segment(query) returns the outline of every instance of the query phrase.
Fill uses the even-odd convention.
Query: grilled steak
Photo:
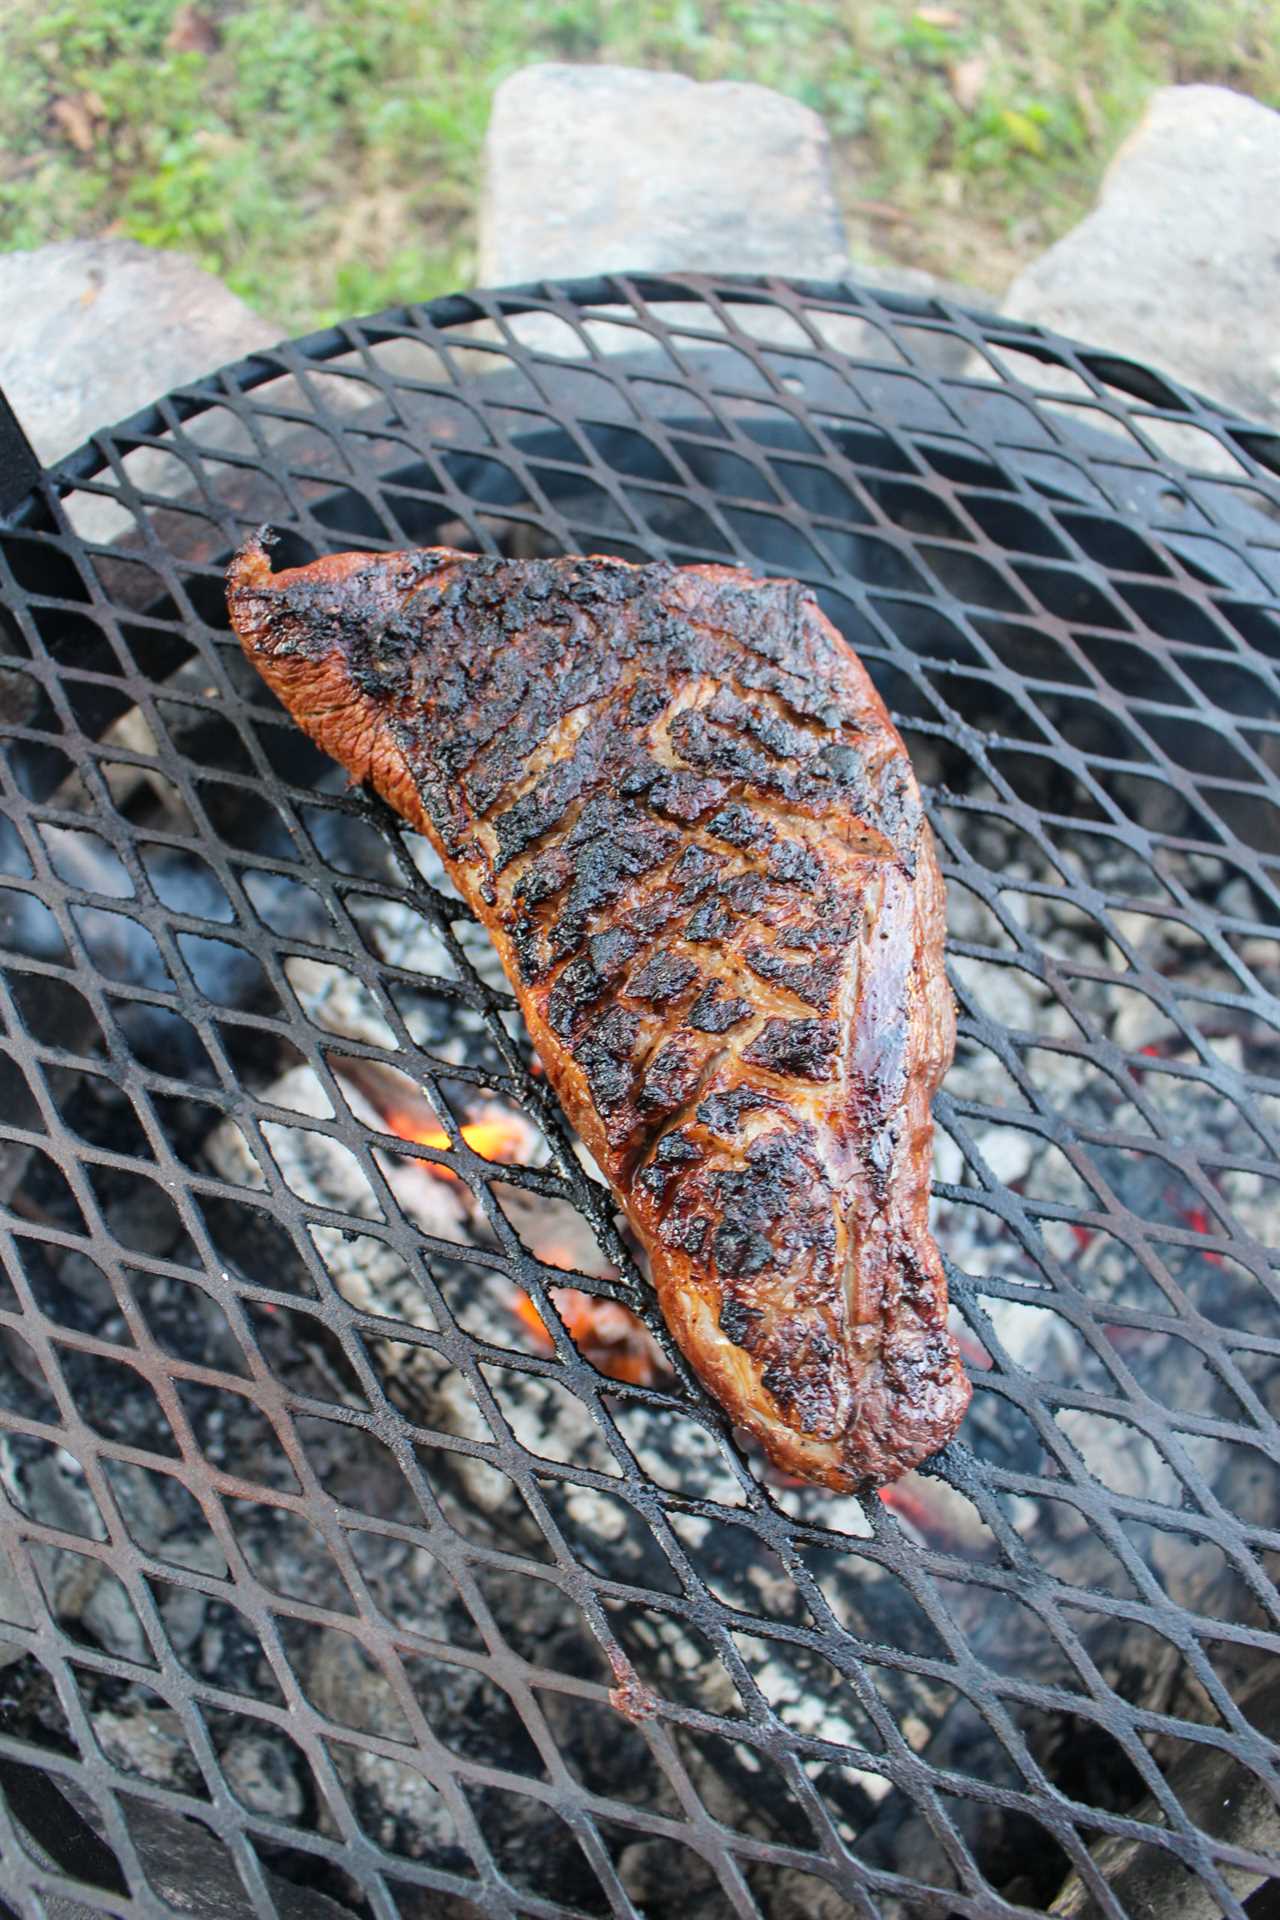
[[[795,582],[754,580],[728,567],[639,566],[602,558],[512,562],[432,549],[382,556],[344,554],[275,575],[256,537],[234,559],[228,606],[247,655],[307,733],[427,837],[495,942],[554,1090],[645,1245],[667,1324],[709,1390],[785,1471],[837,1489],[885,1484],[953,1436],[970,1394],[946,1320],[945,1278],[927,1226],[932,1097],[953,1054],[954,1013],[943,971],[943,887],[905,748],[858,659]]]

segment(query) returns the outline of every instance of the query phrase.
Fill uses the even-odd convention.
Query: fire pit
[[[1140,367],[942,303],[823,285],[618,277],[402,309],[257,356],[167,398],[35,481],[0,528],[2,1111],[0,1138],[0,1843],[5,1897],[22,1914],[203,1911],[222,1916],[883,1916],[1259,1916],[1280,1856],[1276,1786],[1280,1411],[1280,937],[1280,446]],[[806,580],[870,668],[909,744],[945,857],[961,1041],[938,1111],[936,1222],[976,1396],[959,1444],[880,1498],[839,1498],[783,1481],[733,1436],[672,1349],[609,1200],[559,1120],[494,958],[423,843],[339,777],[276,708],[227,633],[221,571],[246,528],[275,524],[281,565],[352,545],[727,561]]]

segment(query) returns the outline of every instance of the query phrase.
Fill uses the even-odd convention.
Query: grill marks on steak
[[[232,566],[228,602],[245,650],[307,732],[435,842],[454,879],[495,940],[561,1104],[612,1183],[648,1253],[667,1323],[707,1385],[782,1467],[834,1487],[884,1483],[925,1457],[954,1433],[969,1395],[946,1318],[943,1269],[927,1230],[931,1097],[951,1057],[954,1015],[942,971],[942,881],[904,748],[859,663],[801,588],[716,568],[635,567],[611,560],[489,561],[437,550],[390,556],[342,555],[273,577],[261,544],[251,540]]]

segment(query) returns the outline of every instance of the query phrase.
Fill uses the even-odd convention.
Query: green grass
[[[463,284],[473,275],[472,219],[482,140],[493,86],[526,61],[550,58],[674,67],[696,77],[752,79],[799,97],[825,115],[836,142],[838,180],[856,244],[865,255],[921,265],[997,292],[1012,272],[1086,210],[1107,160],[1155,84],[1213,79],[1280,107],[1280,0],[889,0],[869,5],[803,0],[660,0],[646,7],[622,0],[266,0],[196,0],[214,44],[207,52],[173,46],[178,0],[0,0],[0,249],[109,230],[192,253],[250,302],[292,329]]]

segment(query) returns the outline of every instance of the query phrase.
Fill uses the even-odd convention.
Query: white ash
[[[359,1746],[334,1741],[329,1744],[330,1757],[363,1829],[385,1850],[412,1858],[450,1862],[458,1850],[456,1831],[446,1801],[431,1780],[426,1757],[407,1748],[403,1762]],[[398,1741],[409,1739],[409,1727],[387,1678],[351,1636],[326,1631],[314,1637],[300,1679],[310,1700],[332,1722]],[[461,1751],[491,1763],[503,1764],[501,1730],[495,1736],[488,1681],[475,1669],[445,1659],[431,1659],[428,1676],[417,1691],[428,1722]],[[447,1594],[428,1555],[410,1553],[395,1572],[424,1582],[414,1590],[414,1631],[446,1646],[454,1636]],[[383,1559],[375,1592],[385,1605],[390,1559]],[[321,1802],[321,1828],[336,1834],[326,1803]],[[420,1655],[415,1678],[427,1667]]]
[[[196,1589],[174,1585],[164,1589],[159,1608],[166,1635],[180,1657],[189,1654],[196,1645],[205,1628],[206,1608],[205,1596]]]
[[[67,1548],[37,1545],[28,1548],[52,1616],[66,1627],[81,1628],[109,1652],[134,1661],[148,1659],[145,1633],[122,1584],[98,1559]],[[105,1539],[105,1529],[78,1459],[63,1450],[34,1452],[21,1435],[0,1433],[0,1481],[10,1502],[19,1512],[39,1514],[44,1523],[91,1540]]]
[[[284,1822],[298,1821],[304,1806],[304,1795],[290,1757],[289,1742],[263,1735],[243,1735],[231,1740],[219,1755],[221,1767],[232,1792],[251,1811]]]
[[[965,814],[961,842],[999,881],[1001,903],[1035,949],[1049,954],[1073,1007],[1023,966],[952,953],[949,965],[958,988],[997,1029],[1012,1030],[1014,1054],[1044,1114],[1078,1140],[1080,1160],[1138,1217],[1191,1234],[1237,1229],[1264,1246],[1274,1236],[1276,1183],[1216,1161],[1264,1150],[1232,1101],[1193,1076],[1206,1066],[1244,1072],[1275,1036],[1243,1010],[1212,1007],[1197,993],[1241,990],[1195,926],[1132,906],[1098,918],[1061,895],[1059,876],[1021,837],[992,820]],[[945,1083],[935,1147],[934,1231],[947,1258],[979,1284],[979,1300],[1009,1361],[1053,1386],[1122,1392],[1109,1369],[1054,1304],[1054,1287],[997,1213],[964,1195],[983,1186],[978,1165],[1027,1202],[1031,1231],[1095,1309],[1097,1324],[1145,1391],[1175,1414],[1184,1409],[1240,1419],[1238,1402],[1180,1340],[1124,1324],[1126,1308],[1169,1313],[1178,1309],[1136,1252],[1115,1234],[1040,1217],[1037,1201],[1105,1214],[1107,1201],[1052,1142],[1019,1123],[1034,1107],[1003,1062],[963,1021],[956,1061]],[[1131,1421],[1060,1407],[1055,1422],[1094,1479],[1114,1493],[1181,1507],[1187,1497],[1175,1465]],[[1173,1600],[1226,1617],[1253,1618],[1254,1602],[1221,1557],[1174,1533],[1152,1529],[1142,1547]],[[1114,1578],[1091,1526],[1062,1503],[1019,1497],[1005,1502],[1010,1519],[1042,1560],[1075,1585]],[[1260,1288],[1243,1267],[1208,1251],[1153,1242],[1152,1251],[1201,1312],[1228,1328],[1254,1329]],[[1101,836],[1058,836],[1064,876],[1106,893],[1169,908],[1173,897],[1137,854]],[[1229,1510],[1264,1525],[1267,1499],[1248,1452],[1182,1434],[1178,1443]],[[1112,1685],[1141,1670],[1145,1698],[1168,1702],[1182,1681],[1120,1622],[1094,1620],[1086,1633],[1091,1655]],[[1207,1198],[1142,1147],[1154,1134],[1134,1094],[1083,1053],[1057,1051],[1055,1040],[1089,1050],[1102,1038],[1133,1058],[1131,1070],[1163,1136],[1199,1152],[1212,1188]],[[1001,1403],[978,1392],[963,1438],[979,1452],[1024,1471],[1044,1471],[1041,1447],[1013,1438]],[[950,937],[982,945],[1016,963],[1017,945],[973,891],[953,882],[949,888]],[[1209,1050],[1204,1052],[1133,978],[1126,943],[1140,966],[1164,980]],[[1211,896],[1216,910],[1247,921],[1258,914],[1248,886],[1236,879]],[[939,1481],[916,1481],[936,1541],[946,1541]],[[1273,1408],[1280,1407],[1280,1365],[1263,1362],[1252,1383]],[[1026,1290],[1024,1300],[981,1293],[988,1274]],[[1184,1688],[1175,1710],[1200,1720],[1211,1710]],[[980,1526],[961,1527],[976,1557],[991,1553]],[[1132,1144],[1115,1148],[1080,1137],[1091,1131],[1128,1136]],[[947,1597],[957,1619],[965,1619],[970,1597],[956,1590]],[[1076,970],[1080,964],[1114,971],[1115,980],[1089,980]],[[974,1509],[953,1495],[953,1526]],[[1213,884],[1218,869],[1183,879]],[[1029,1672],[1048,1656],[1028,1648]],[[1256,962],[1272,964],[1271,942]]]
[[[412,994],[400,998],[400,1010],[411,1038],[443,1062],[475,1062],[488,1056],[489,1045],[481,1016],[446,992],[432,992],[433,983],[447,984],[458,979],[458,970],[436,928],[409,903],[367,895],[352,906],[364,946],[377,960],[416,977]],[[327,1031],[393,1050],[398,1044],[379,995],[351,972],[332,964],[291,956],[284,968],[307,1017]],[[459,899],[459,915],[451,928],[473,971],[503,1003],[511,1003],[510,989],[491,941],[465,909],[429,843],[417,835],[404,834],[405,843],[424,880],[444,899]]]
[[[1009,857],[1009,837],[999,824],[966,816],[968,849],[988,868],[1037,892],[1004,885],[1000,898],[1013,919],[1031,929],[1035,946],[1063,955],[1062,976],[1074,1006],[1074,1014],[1049,984],[1016,965],[954,953],[949,964],[958,988],[992,1022],[1027,1037],[1017,1051],[1039,1102],[1067,1123],[1150,1136],[1150,1127],[1120,1084],[1078,1055],[1054,1050],[1055,1039],[1078,1045],[1102,1036],[1132,1055],[1151,1048],[1140,1071],[1142,1089],[1155,1103],[1170,1132],[1212,1146],[1215,1127],[1227,1134],[1237,1119],[1229,1103],[1197,1083],[1159,1070],[1166,1064],[1200,1065],[1201,1056],[1151,997],[1125,982],[1125,955],[1100,921],[1054,891],[1059,879],[1048,863]],[[1035,1199],[1085,1207],[1102,1205],[1051,1143],[1016,1124],[1030,1103],[994,1054],[963,1034],[944,1089],[992,1176]],[[1132,944],[1142,962],[1174,983],[1192,1021],[1213,1011],[1191,1000],[1202,968],[1221,969],[1196,930],[1179,921],[1128,910],[1110,916],[1115,933]],[[941,1244],[961,1268],[978,1274],[998,1269],[1006,1231],[990,1212],[936,1202],[935,1223]],[[1081,875],[1101,891],[1168,897],[1143,862],[1115,842],[1095,840]],[[954,880],[949,887],[950,937],[979,943],[1016,959],[1015,944],[974,892]],[[1259,1176],[1227,1174],[1221,1184],[1245,1229],[1260,1238],[1269,1197]],[[945,1133],[945,1120],[939,1131],[934,1173],[946,1184],[979,1184],[977,1169],[966,1167],[959,1146]],[[1246,1032],[1212,1036],[1217,1057],[1230,1068],[1242,1064]],[[1117,970],[1115,982],[1088,979],[1072,970],[1071,959]],[[963,1111],[969,1105],[1007,1109],[1009,1126]],[[1086,1161],[1098,1152],[1084,1143]]]
[[[383,1215],[370,1181],[349,1149],[328,1135],[305,1128],[264,1121],[263,1130],[281,1178],[303,1200],[372,1221]],[[385,1242],[363,1235],[354,1246],[336,1229],[317,1227],[313,1233],[330,1260],[329,1273],[339,1291],[355,1306],[428,1326],[421,1291],[412,1281],[400,1256]],[[465,1243],[469,1241],[461,1183],[421,1176],[401,1162],[380,1159],[379,1165],[402,1205],[419,1226],[436,1237]],[[227,1181],[261,1191],[269,1184],[238,1126],[224,1122],[209,1135],[205,1150],[211,1166]],[[307,1066],[290,1069],[262,1095],[265,1102],[320,1119],[331,1118],[332,1107],[316,1074]],[[354,1087],[343,1086],[355,1117],[385,1130],[381,1121]]]
[[[614,1402],[610,1410],[631,1452],[647,1480],[658,1487],[707,1499],[729,1508],[744,1506],[747,1499],[728,1460],[726,1444],[701,1424],[671,1409],[658,1409],[620,1400]]]
[[[66,1627],[83,1633],[111,1654],[150,1665],[153,1659],[144,1628],[124,1586],[101,1561],[68,1548],[37,1546],[31,1552],[52,1614]],[[0,1435],[0,1482],[18,1510],[40,1514],[47,1523],[90,1539],[104,1539],[105,1531],[79,1462],[63,1449],[32,1456],[18,1435]],[[184,1509],[167,1503],[150,1475],[118,1467],[111,1475],[112,1489],[130,1535],[142,1550],[178,1566],[219,1577],[227,1576],[226,1559],[193,1503]],[[166,1585],[159,1599],[162,1620],[177,1650],[186,1651],[202,1631],[204,1597],[188,1589]]]
[[[1144,1132],[1135,1102],[1088,1060],[1053,1048],[1105,1035],[1130,1052],[1156,1044],[1142,1087],[1190,1141],[1228,1137],[1228,1102],[1161,1069],[1198,1058],[1151,1000],[1123,984],[1123,941],[1188,995],[1203,982],[1201,946],[1152,914],[1113,914],[1110,929],[1058,894],[1047,864],[1014,858],[995,827],[976,829],[1012,922],[1057,956],[1077,1013],[1026,967],[954,955],[955,976],[994,1021],[1018,1034],[1016,1057],[1048,1111],[1075,1128]],[[726,1520],[676,1527],[709,1588],[760,1630],[733,1636],[752,1681],[794,1733],[873,1756],[844,1771],[851,1837],[874,1832],[887,1864],[926,1857],[927,1843],[896,1809],[901,1797],[875,1769],[876,1740],[850,1681],[816,1656],[768,1633],[768,1620],[785,1614],[791,1584],[732,1517],[746,1506],[737,1463],[717,1434],[676,1409],[638,1407],[603,1379],[599,1387],[642,1474],[657,1489],[721,1503]],[[1024,1282],[1026,1299],[981,1301],[1009,1358],[1047,1382],[1099,1384],[1092,1356],[1010,1230],[976,1200],[980,1177],[957,1143],[966,1132],[990,1179],[1036,1203],[1090,1204],[1087,1188],[1059,1150],[1019,1123],[1028,1102],[1006,1064],[970,1034],[948,1079],[937,1151],[935,1217],[945,1253],[970,1278]],[[819,1579],[837,1623],[863,1642],[928,1653],[915,1612],[891,1577],[856,1551],[885,1525],[981,1566],[995,1547],[976,1507],[944,1481],[910,1475],[888,1513],[859,1499],[781,1485],[752,1457],[778,1508],[849,1542]],[[412,1264],[376,1237],[312,1229],[334,1287],[362,1317],[385,1324],[375,1355],[391,1406],[421,1433],[463,1437],[485,1448],[492,1438],[473,1385],[430,1344],[439,1326]],[[381,1615],[434,1650],[410,1676],[429,1723],[470,1759],[509,1765],[513,1724],[481,1673],[438,1653],[473,1632],[456,1589],[428,1553],[368,1534],[359,1557]],[[262,1123],[273,1171],[301,1198],[378,1226],[379,1200],[357,1157],[307,1124],[333,1113],[318,1079],[301,1066],[260,1090],[263,1101],[299,1118]],[[350,1740],[329,1745],[362,1825],[378,1843],[415,1859],[460,1860],[449,1811],[420,1760],[391,1761]],[[588,1466],[616,1482],[619,1468],[570,1381],[486,1365],[482,1377],[532,1466]],[[542,1474],[534,1484],[586,1572],[627,1587],[660,1586],[657,1542],[625,1499]],[[423,1471],[456,1530],[525,1564],[546,1557],[540,1528],[511,1481],[486,1460],[419,1445]],[[654,1607],[612,1623],[642,1685],[718,1714],[742,1714],[731,1670],[679,1616]],[[261,1650],[221,1602],[156,1582],[162,1621],[183,1662],[205,1679],[251,1694],[261,1685]],[[878,1664],[870,1655],[866,1671],[912,1748],[926,1761],[982,1772],[985,1748],[940,1681]],[[114,1653],[150,1657],[125,1591],[88,1558],[59,1549],[36,1560],[59,1619]],[[374,1158],[405,1216],[437,1240],[494,1251],[497,1236],[465,1184],[381,1147]],[[1180,1490],[1157,1449],[1127,1423],[1065,1409],[1057,1426],[1104,1487],[1179,1504]],[[293,1745],[269,1731],[226,1738],[218,1751],[231,1788],[254,1812],[288,1821],[316,1818]],[[385,1687],[332,1633],[312,1640],[294,1664],[308,1697],[329,1717],[398,1738]],[[1113,1236],[1042,1220],[1035,1231],[1101,1312],[1153,1304],[1142,1264]],[[612,1277],[589,1227],[569,1205],[532,1196],[496,1172],[490,1190],[522,1241],[550,1266]],[[585,1629],[571,1600],[545,1581],[502,1571],[485,1580],[486,1600],[517,1649],[536,1662]],[[323,1547],[264,1507],[236,1527],[266,1589],[349,1605],[326,1578]],[[546,1350],[516,1316],[509,1277],[431,1254],[430,1269],[460,1325],[515,1353]],[[1016,1498],[1004,1510],[1043,1565],[1076,1584],[1107,1581],[1107,1556],[1087,1522],[1063,1502]],[[347,970],[299,963],[294,988],[327,1033],[389,1046],[386,1007]],[[17,1503],[61,1499],[70,1530],[101,1538],[101,1523],[76,1462],[20,1458],[1,1437],[0,1470]],[[1005,1649],[1040,1676],[1048,1655],[1029,1625],[1000,1616],[990,1591],[977,1584],[948,1588],[944,1602],[981,1659]],[[202,1563],[199,1540],[164,1514],[163,1488],[142,1479],[116,1495],[130,1533],[159,1558],[221,1575],[221,1557]],[[128,1769],[181,1785],[186,1749],[168,1722],[117,1703],[107,1730]],[[445,948],[409,910],[378,902],[362,914],[362,931],[382,958],[448,978]],[[1171,1592],[1208,1611],[1242,1608],[1184,1539],[1169,1532],[1142,1547]],[[765,1811],[735,1772],[704,1754],[688,1764],[697,1792],[725,1823],[766,1838]],[[1140,1668],[1152,1700],[1175,1701],[1176,1678],[1127,1638],[1124,1622],[1101,1620],[1088,1648],[1109,1684]],[[1147,1390],[1177,1408],[1183,1366],[1166,1337],[1141,1335],[1123,1350]],[[1016,960],[1016,942],[972,890],[952,886],[953,935]],[[208,1161],[227,1182],[262,1192],[268,1168],[230,1122],[208,1139]],[[416,1517],[390,1454],[383,1480],[357,1476],[337,1498],[397,1521]],[[1270,1199],[1260,1177],[1228,1169],[1220,1191],[1240,1222],[1262,1237]],[[249,1433],[227,1425],[219,1465],[251,1482],[268,1478]],[[1149,898],[1134,858],[1123,851],[1090,871],[1098,887]],[[350,1429],[331,1426],[327,1442],[304,1441],[324,1482],[351,1442]],[[1191,1453],[1247,1509],[1246,1466]],[[988,1419],[978,1405],[966,1439],[1002,1459],[999,1409]],[[357,1121],[388,1131],[366,1095],[340,1076],[339,1087]],[[520,1116],[519,1163],[548,1167],[548,1146]],[[1248,1034],[1233,1029],[1212,1037],[1219,1061],[1240,1063]],[[465,1028],[452,1024],[453,1059],[478,1060],[478,1022]],[[487,942],[461,921],[459,938],[501,986]],[[313,1362],[294,1350],[284,1379],[306,1395]],[[652,1866],[638,1845],[623,1877],[638,1895]],[[1072,959],[1117,970],[1115,985],[1076,976]],[[1230,1295],[1230,1280],[1213,1268],[1194,1277],[1203,1303],[1210,1282]],[[458,1118],[513,1117],[501,1102],[478,1103]],[[1144,1175],[1128,1170],[1127,1203],[1137,1208]],[[394,1340],[395,1322],[422,1338]]]
[[[420,1768],[363,1749],[333,1745],[332,1762],[363,1830],[385,1852],[457,1866],[463,1865],[454,1822],[444,1798]]]
[[[42,1583],[54,1617],[79,1628],[104,1650],[120,1658],[150,1665],[151,1658],[144,1629],[123,1585],[117,1577],[89,1558],[52,1548],[34,1548],[32,1555],[42,1576]]]
[[[538,1459],[592,1465],[616,1478],[618,1468],[602,1443],[589,1410],[565,1384],[510,1369],[485,1369],[517,1441]],[[405,1851],[439,1852],[449,1823],[441,1800],[415,1770],[355,1750],[338,1762],[370,1829]],[[484,1440],[491,1438],[462,1375],[444,1367],[429,1345],[381,1343],[379,1357],[389,1395],[422,1428]],[[540,1550],[537,1527],[509,1480],[480,1458],[433,1454],[431,1474],[438,1493],[466,1515],[465,1528],[519,1553]],[[684,1437],[678,1441],[666,1416],[631,1406],[621,1418],[640,1467],[668,1485],[705,1494],[717,1484],[733,1499],[741,1499],[732,1476],[716,1466],[717,1444],[701,1427],[677,1421]],[[304,1197],[370,1218],[374,1201],[368,1182],[351,1157],[316,1131],[272,1125],[271,1149],[283,1179]],[[532,1252],[581,1271],[611,1273],[584,1221],[566,1205],[496,1182],[502,1206]],[[586,1487],[565,1487],[559,1514],[583,1560],[616,1577],[643,1576],[628,1510]],[[410,1274],[390,1259],[351,1260],[348,1245],[334,1234],[328,1246],[335,1285],[360,1311],[431,1327],[431,1319]],[[491,1243],[491,1233],[460,1181],[444,1181],[409,1159],[387,1174],[407,1215],[440,1237]],[[702,1701],[713,1711],[734,1711],[735,1693],[727,1674],[716,1665],[718,1689],[707,1695],[705,1647],[675,1620],[654,1617],[637,1630],[655,1678],[697,1677]],[[480,1326],[490,1340],[504,1323],[519,1344],[510,1281],[466,1268],[461,1283],[488,1302]],[[299,1067],[263,1095],[275,1105],[323,1117],[329,1106],[309,1070]],[[238,1130],[225,1128],[211,1139],[208,1156],[225,1179],[261,1181]],[[450,1668],[449,1724],[486,1723],[463,1697],[476,1683],[468,1668]],[[413,1580],[415,1601],[396,1600],[397,1618],[416,1608],[415,1631],[433,1633],[408,1565],[396,1587]],[[325,1653],[309,1688],[313,1698],[329,1697],[337,1681]],[[526,1127],[519,1157],[528,1165],[546,1159],[545,1144]],[[293,1583],[306,1578],[300,1566],[287,1576]]]
[[[603,1441],[593,1413],[581,1399],[553,1379],[487,1367],[483,1370],[494,1389],[504,1416],[517,1442],[533,1456],[567,1465],[580,1465],[617,1477],[622,1471]],[[580,1500],[585,1504],[573,1507],[575,1517],[585,1521],[594,1497],[588,1489],[579,1489],[569,1496],[572,1503]]]
[[[356,1310],[433,1331],[436,1318],[420,1283],[395,1249],[370,1236],[352,1238],[336,1229],[317,1227],[312,1232],[334,1286]],[[416,1424],[485,1443],[493,1437],[463,1376],[427,1344],[382,1342],[378,1352],[387,1391]],[[371,1186],[347,1148],[314,1130],[268,1125],[273,1155],[284,1181],[302,1198],[367,1218],[376,1217],[377,1204]],[[608,1469],[589,1411],[572,1394],[544,1385],[536,1376],[503,1375],[503,1410],[522,1440],[543,1459],[580,1460],[593,1441]],[[380,1163],[405,1215],[436,1238],[493,1247],[492,1231],[462,1179],[438,1176],[422,1163],[379,1155]],[[588,1226],[569,1205],[502,1184],[497,1199],[533,1253],[583,1273],[613,1274]],[[510,1279],[469,1267],[458,1270],[479,1332],[529,1350],[513,1307],[518,1293]],[[451,1468],[479,1513],[498,1514],[511,1504],[510,1482],[477,1459],[457,1454]],[[238,1127],[218,1128],[208,1142],[208,1158],[224,1178],[252,1186],[265,1184]],[[308,1067],[293,1068],[264,1096],[275,1104],[324,1117],[330,1109],[319,1083]],[[515,1110],[490,1102],[472,1109],[473,1121],[498,1123],[520,1141],[520,1160],[534,1166],[547,1157],[545,1141]],[[357,1090],[348,1091],[354,1114],[380,1127],[383,1123]],[[586,1526],[592,1496],[582,1493],[577,1518]]]
[[[359,1310],[431,1329],[435,1321],[420,1286],[395,1252],[372,1236],[355,1243],[334,1229],[316,1227],[312,1233],[336,1289]],[[280,1175],[298,1197],[372,1220],[380,1214],[370,1182],[346,1147],[313,1130],[266,1121],[262,1127]],[[571,1205],[494,1178],[489,1190],[524,1246],[546,1264],[578,1274],[612,1278],[615,1272],[586,1221]],[[503,1409],[521,1440],[543,1459],[579,1461],[592,1443],[606,1470],[611,1467],[588,1409],[570,1393],[548,1389],[535,1377],[511,1373],[503,1375]],[[494,1230],[462,1180],[443,1178],[422,1163],[377,1151],[377,1161],[407,1218],[436,1238],[483,1247],[496,1245]],[[426,1346],[383,1348],[388,1388],[416,1421],[440,1431],[490,1439],[465,1383]],[[390,1033],[373,997],[351,973],[309,962],[290,962],[290,977],[311,1016],[331,1031],[385,1046]],[[419,916],[396,903],[377,901],[362,916],[362,933],[379,956],[407,969],[445,971],[445,949]],[[512,1282],[468,1267],[459,1273],[468,1298],[464,1322],[492,1339],[498,1329],[510,1328],[513,1349],[529,1345],[518,1333]],[[528,1167],[546,1166],[551,1154],[539,1131],[514,1108],[481,1101],[467,1110],[467,1123],[498,1122],[518,1143],[515,1159]],[[239,1128],[228,1122],[209,1137],[208,1158],[225,1179],[261,1189],[267,1183]],[[497,1516],[510,1505],[510,1485],[481,1461],[455,1455],[451,1468],[478,1512]],[[331,1106],[311,1069],[297,1066],[264,1092],[264,1100],[305,1116],[330,1117]],[[584,1533],[609,1537],[617,1518],[585,1489],[574,1498],[573,1517]],[[467,921],[456,928],[469,957],[500,984],[501,972],[486,936]],[[387,1125],[362,1092],[344,1079],[341,1087],[354,1116],[384,1131]],[[432,886],[451,891],[429,846],[414,839],[413,855]],[[470,1057],[474,1041],[457,1029],[455,1058]]]
[[[100,1710],[93,1717],[94,1736],[107,1758],[120,1768],[159,1784],[199,1791],[201,1777],[176,1711],[141,1704],[133,1711]]]

